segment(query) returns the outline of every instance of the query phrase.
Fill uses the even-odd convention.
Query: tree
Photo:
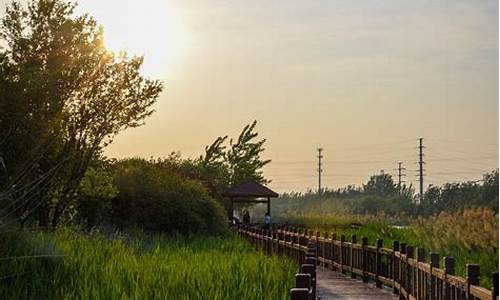
[[[376,175],[371,176],[369,181],[363,187],[364,191],[368,194],[376,195],[379,196],[384,197],[397,195],[398,191],[397,187],[393,181],[391,175],[387,174],[382,174]]]
[[[490,173],[485,174],[483,177],[483,184],[482,195],[480,203],[482,205],[492,207],[498,214],[499,186],[499,173],[498,168]]]
[[[117,54],[107,51],[103,43],[103,30],[90,15],[73,16],[75,5],[61,0],[32,0],[26,8],[15,1],[8,6],[0,30],[0,36],[7,46],[0,51],[0,110],[2,114],[0,121],[0,140],[3,158],[9,172],[7,180],[1,183],[4,188],[11,190],[14,184],[26,186],[27,182],[40,181],[35,196],[25,196],[20,203],[28,203],[25,214],[38,209],[40,225],[46,226],[49,220],[54,228],[60,222],[91,161],[99,156],[102,149],[112,141],[115,135],[126,128],[140,126],[153,111],[151,107],[162,90],[162,82],[143,78],[140,72],[143,57],[130,57],[124,52]],[[13,190],[13,201],[17,201]]]
[[[441,188],[438,186],[430,185],[427,189],[424,194],[424,200],[421,204],[424,215],[433,215],[439,208],[440,203],[441,205]]]
[[[95,226],[111,213],[111,200],[117,195],[118,191],[113,182],[112,173],[101,167],[90,167],[81,181],[77,193],[77,202],[76,213],[80,223],[82,223],[89,229]]]
[[[254,130],[257,123],[256,119],[253,123],[245,126],[235,142],[232,138],[230,141],[231,148],[226,152],[226,158],[231,174],[231,184],[235,185],[245,181],[252,180],[261,183],[268,183],[268,181],[263,175],[262,168],[272,160],[263,160],[260,156],[264,150],[263,146],[266,141],[266,139],[259,140],[254,142],[253,140],[259,135]]]
[[[230,208],[230,203],[221,196],[223,192],[233,185],[246,181],[252,180],[261,183],[268,183],[269,181],[264,177],[262,169],[271,160],[265,160],[261,158],[261,153],[265,150],[263,146],[266,140],[265,139],[254,141],[258,137],[258,133],[254,131],[258,121],[253,121],[252,123],[245,126],[236,140],[230,139],[227,146],[228,135],[216,138],[212,144],[205,147],[205,153],[195,160],[190,162],[194,168],[190,171],[190,175],[196,173],[198,177],[187,177],[200,180],[208,190],[211,196],[221,202],[228,211]],[[193,172],[195,168],[198,172]]]

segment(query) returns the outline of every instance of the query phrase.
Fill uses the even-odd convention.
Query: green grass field
[[[146,235],[140,232],[127,236],[113,234],[112,238],[96,233],[86,235],[67,229],[63,229],[53,233],[43,233],[13,232],[2,235],[0,241],[0,294],[2,299],[288,299],[297,268],[293,262],[279,257],[269,257],[255,251],[247,244],[235,236],[215,237],[181,237],[169,238],[159,235]],[[47,257],[29,257],[42,254],[53,256]]]

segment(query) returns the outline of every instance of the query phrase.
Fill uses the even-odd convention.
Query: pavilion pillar
[[[270,217],[271,213],[270,215],[270,208],[271,210],[270,205],[270,197],[267,197],[267,213],[268,213]]]

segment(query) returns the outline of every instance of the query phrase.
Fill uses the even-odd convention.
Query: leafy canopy
[[[0,184],[9,191],[15,202],[16,194],[13,186],[24,186],[31,181],[39,185],[35,190],[39,194],[24,197],[21,202],[29,216],[35,209],[42,210],[40,222],[45,223],[50,215],[55,226],[66,211],[72,194],[77,190],[91,160],[98,157],[103,148],[111,142],[116,134],[125,129],[142,125],[146,117],[153,113],[152,107],[163,87],[161,82],[144,78],[139,71],[144,58],[135,56],[130,57],[124,52],[117,54],[107,51],[103,42],[103,30],[92,17],[86,14],[81,16],[74,16],[75,4],[60,0],[31,0],[26,7],[15,1],[7,6],[5,15],[1,21],[0,37],[6,47],[0,50],[0,147],[7,171],[7,175]],[[52,169],[57,165],[57,173]]]

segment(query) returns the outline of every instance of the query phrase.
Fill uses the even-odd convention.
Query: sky
[[[104,153],[111,157],[160,157],[179,150],[183,157],[198,157],[216,137],[227,134],[235,138],[243,127],[254,120],[258,121],[257,130],[262,138],[266,138],[264,157],[273,160],[264,170],[271,182],[269,186],[279,192],[304,190],[317,187],[317,147],[323,147],[323,187],[334,188],[366,182],[370,176],[382,172],[396,174],[397,163],[402,161],[407,183],[417,184],[418,137],[424,138],[426,168],[424,185],[481,179],[481,174],[498,167],[498,0],[429,0],[415,1],[377,0],[355,1],[346,0],[290,1],[118,0],[81,0],[77,13],[89,12],[104,28],[106,44],[113,51],[122,49],[145,56],[144,73],[165,83],[165,89],[155,105],[155,112],[142,127],[128,130],[120,134]],[[2,8],[7,1],[0,0]]]

